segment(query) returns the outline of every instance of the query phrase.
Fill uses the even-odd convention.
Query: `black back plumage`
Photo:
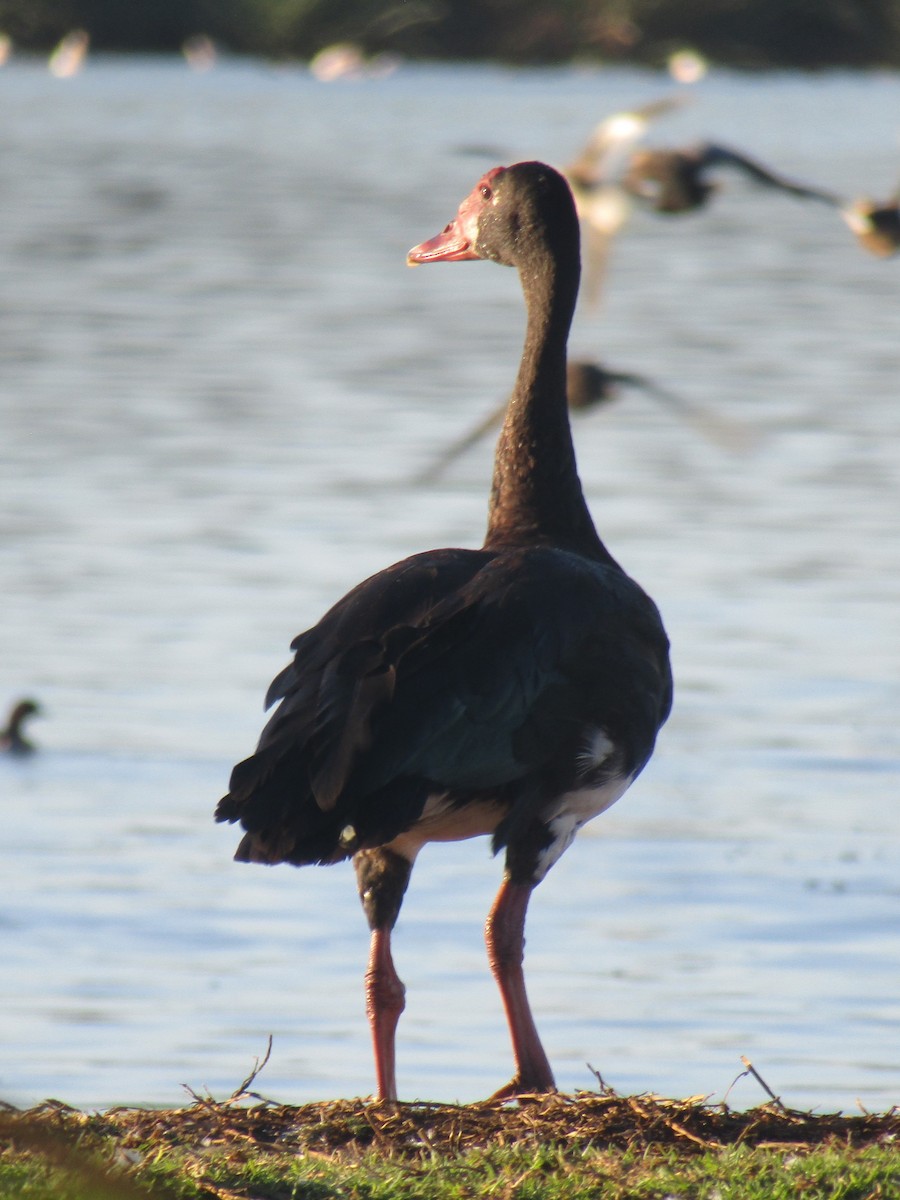
[[[334,862],[368,846],[384,844],[416,823],[430,794],[445,792],[456,805],[490,794],[497,795],[507,811],[506,828],[516,825],[516,811],[534,791],[553,796],[574,786],[581,730],[600,715],[618,754],[603,767],[610,772],[635,775],[646,762],[671,702],[664,637],[651,601],[616,565],[587,561],[567,552],[543,548],[500,551],[441,550],[414,556],[361,583],[293,644],[295,659],[274,681],[267,700],[281,703],[262,734],[256,754],[236,767],[217,815],[220,820],[241,819],[248,832],[238,856],[265,861]],[[502,824],[494,849],[506,843]]]

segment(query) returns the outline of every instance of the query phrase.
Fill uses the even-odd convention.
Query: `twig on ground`
[[[273,1044],[273,1035],[268,1035],[267,1048],[262,1060],[257,1059],[253,1068],[250,1073],[232,1094],[230,1100],[237,1100],[246,1095],[252,1095],[256,1098],[254,1093],[249,1093],[250,1086],[269,1061],[271,1055]]]
[[[774,1104],[782,1110],[786,1112],[786,1107],[781,1100],[772,1090],[747,1057],[742,1055],[741,1060],[747,1070],[736,1078],[740,1078],[744,1075],[751,1074],[761,1086],[768,1095]]]
[[[594,1076],[598,1083],[601,1094],[605,1096],[611,1096],[615,1095],[615,1091],[605,1081],[598,1070],[593,1067],[590,1063],[585,1063],[586,1067]]]
[[[181,1085],[197,1106],[216,1109],[222,1106],[231,1105],[242,1099],[255,1099],[266,1105],[277,1105],[277,1102],[248,1089],[268,1062],[272,1052],[273,1038],[269,1035],[265,1054],[261,1061],[258,1057],[250,1073],[230,1096],[223,1101],[218,1100],[207,1088],[205,1096],[199,1093],[188,1084]]]

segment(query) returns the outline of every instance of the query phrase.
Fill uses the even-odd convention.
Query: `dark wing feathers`
[[[390,697],[391,655],[420,634],[418,627],[443,596],[450,595],[484,563],[484,552],[449,550],[414,556],[358,584],[311,629],[294,639],[295,658],[271,684],[266,705],[281,701],[262,732],[256,752],[233,769],[227,794],[220,802],[215,813],[219,821],[241,821],[248,833],[237,855],[271,861],[327,861],[334,856],[334,843],[347,817],[334,806],[342,784],[369,741],[369,710]]]
[[[450,790],[491,787],[516,780],[533,767],[532,755],[515,750],[516,734],[545,691],[563,677],[566,659],[578,660],[578,630],[603,616],[595,611],[582,612],[584,598],[572,584],[570,558],[555,551],[533,551],[529,554],[507,553],[484,565],[447,607],[437,606],[422,633],[395,662],[396,684],[391,703],[372,714],[374,741],[349,782],[351,787],[380,786],[401,775],[416,774]],[[562,558],[566,560],[564,580],[559,569]]]
[[[804,199],[818,200],[833,205],[836,201],[836,197],[825,190],[809,186],[790,179],[769,169],[757,161],[728,147],[713,143],[703,143],[696,151],[699,162],[703,167],[722,166],[731,166],[742,171],[760,185],[779,189]]]
[[[347,824],[361,837],[388,840],[415,821],[429,792],[459,794],[512,787],[554,761],[573,759],[586,722],[609,720],[622,737],[627,769],[641,769],[669,707],[670,685],[664,677],[666,640],[651,601],[615,567],[597,565],[556,550],[505,551],[449,551],[417,556],[360,585],[296,642],[296,661],[278,676],[273,694],[283,700],[264,731],[256,755],[236,767],[218,815],[264,835],[265,851],[299,861],[324,861],[344,854],[334,844]],[[635,690],[635,679],[645,676],[645,685]]]

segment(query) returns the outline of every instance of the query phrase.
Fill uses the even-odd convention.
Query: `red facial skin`
[[[407,264],[413,266],[433,262],[460,261],[480,258],[476,248],[479,221],[483,211],[493,200],[495,180],[506,168],[496,167],[485,174],[470,194],[460,205],[456,217],[436,236],[412,248],[407,254]]]

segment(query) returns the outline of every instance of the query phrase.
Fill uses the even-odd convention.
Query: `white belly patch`
[[[390,844],[391,849],[413,862],[422,846],[428,842],[457,841],[493,833],[506,810],[504,806],[490,799],[485,799],[460,806],[451,804],[446,793],[435,793],[428,797],[422,814],[418,821],[411,829],[395,838]]]
[[[576,755],[576,786],[560,796],[540,814],[553,840],[538,856],[534,879],[538,883],[567,849],[582,826],[614,804],[633,782],[634,775],[609,775],[616,746],[602,727],[586,730],[582,745]],[[460,805],[452,803],[445,791],[429,795],[416,825],[392,840],[390,848],[413,863],[424,843],[461,840],[493,833],[508,810],[508,805],[486,797]]]
[[[554,841],[538,856],[535,874],[535,882],[539,882],[547,873],[571,844],[579,829],[589,821],[613,805],[624,793],[633,781],[634,775],[610,779],[598,786],[575,789],[560,796],[552,812],[547,815],[546,822]]]

